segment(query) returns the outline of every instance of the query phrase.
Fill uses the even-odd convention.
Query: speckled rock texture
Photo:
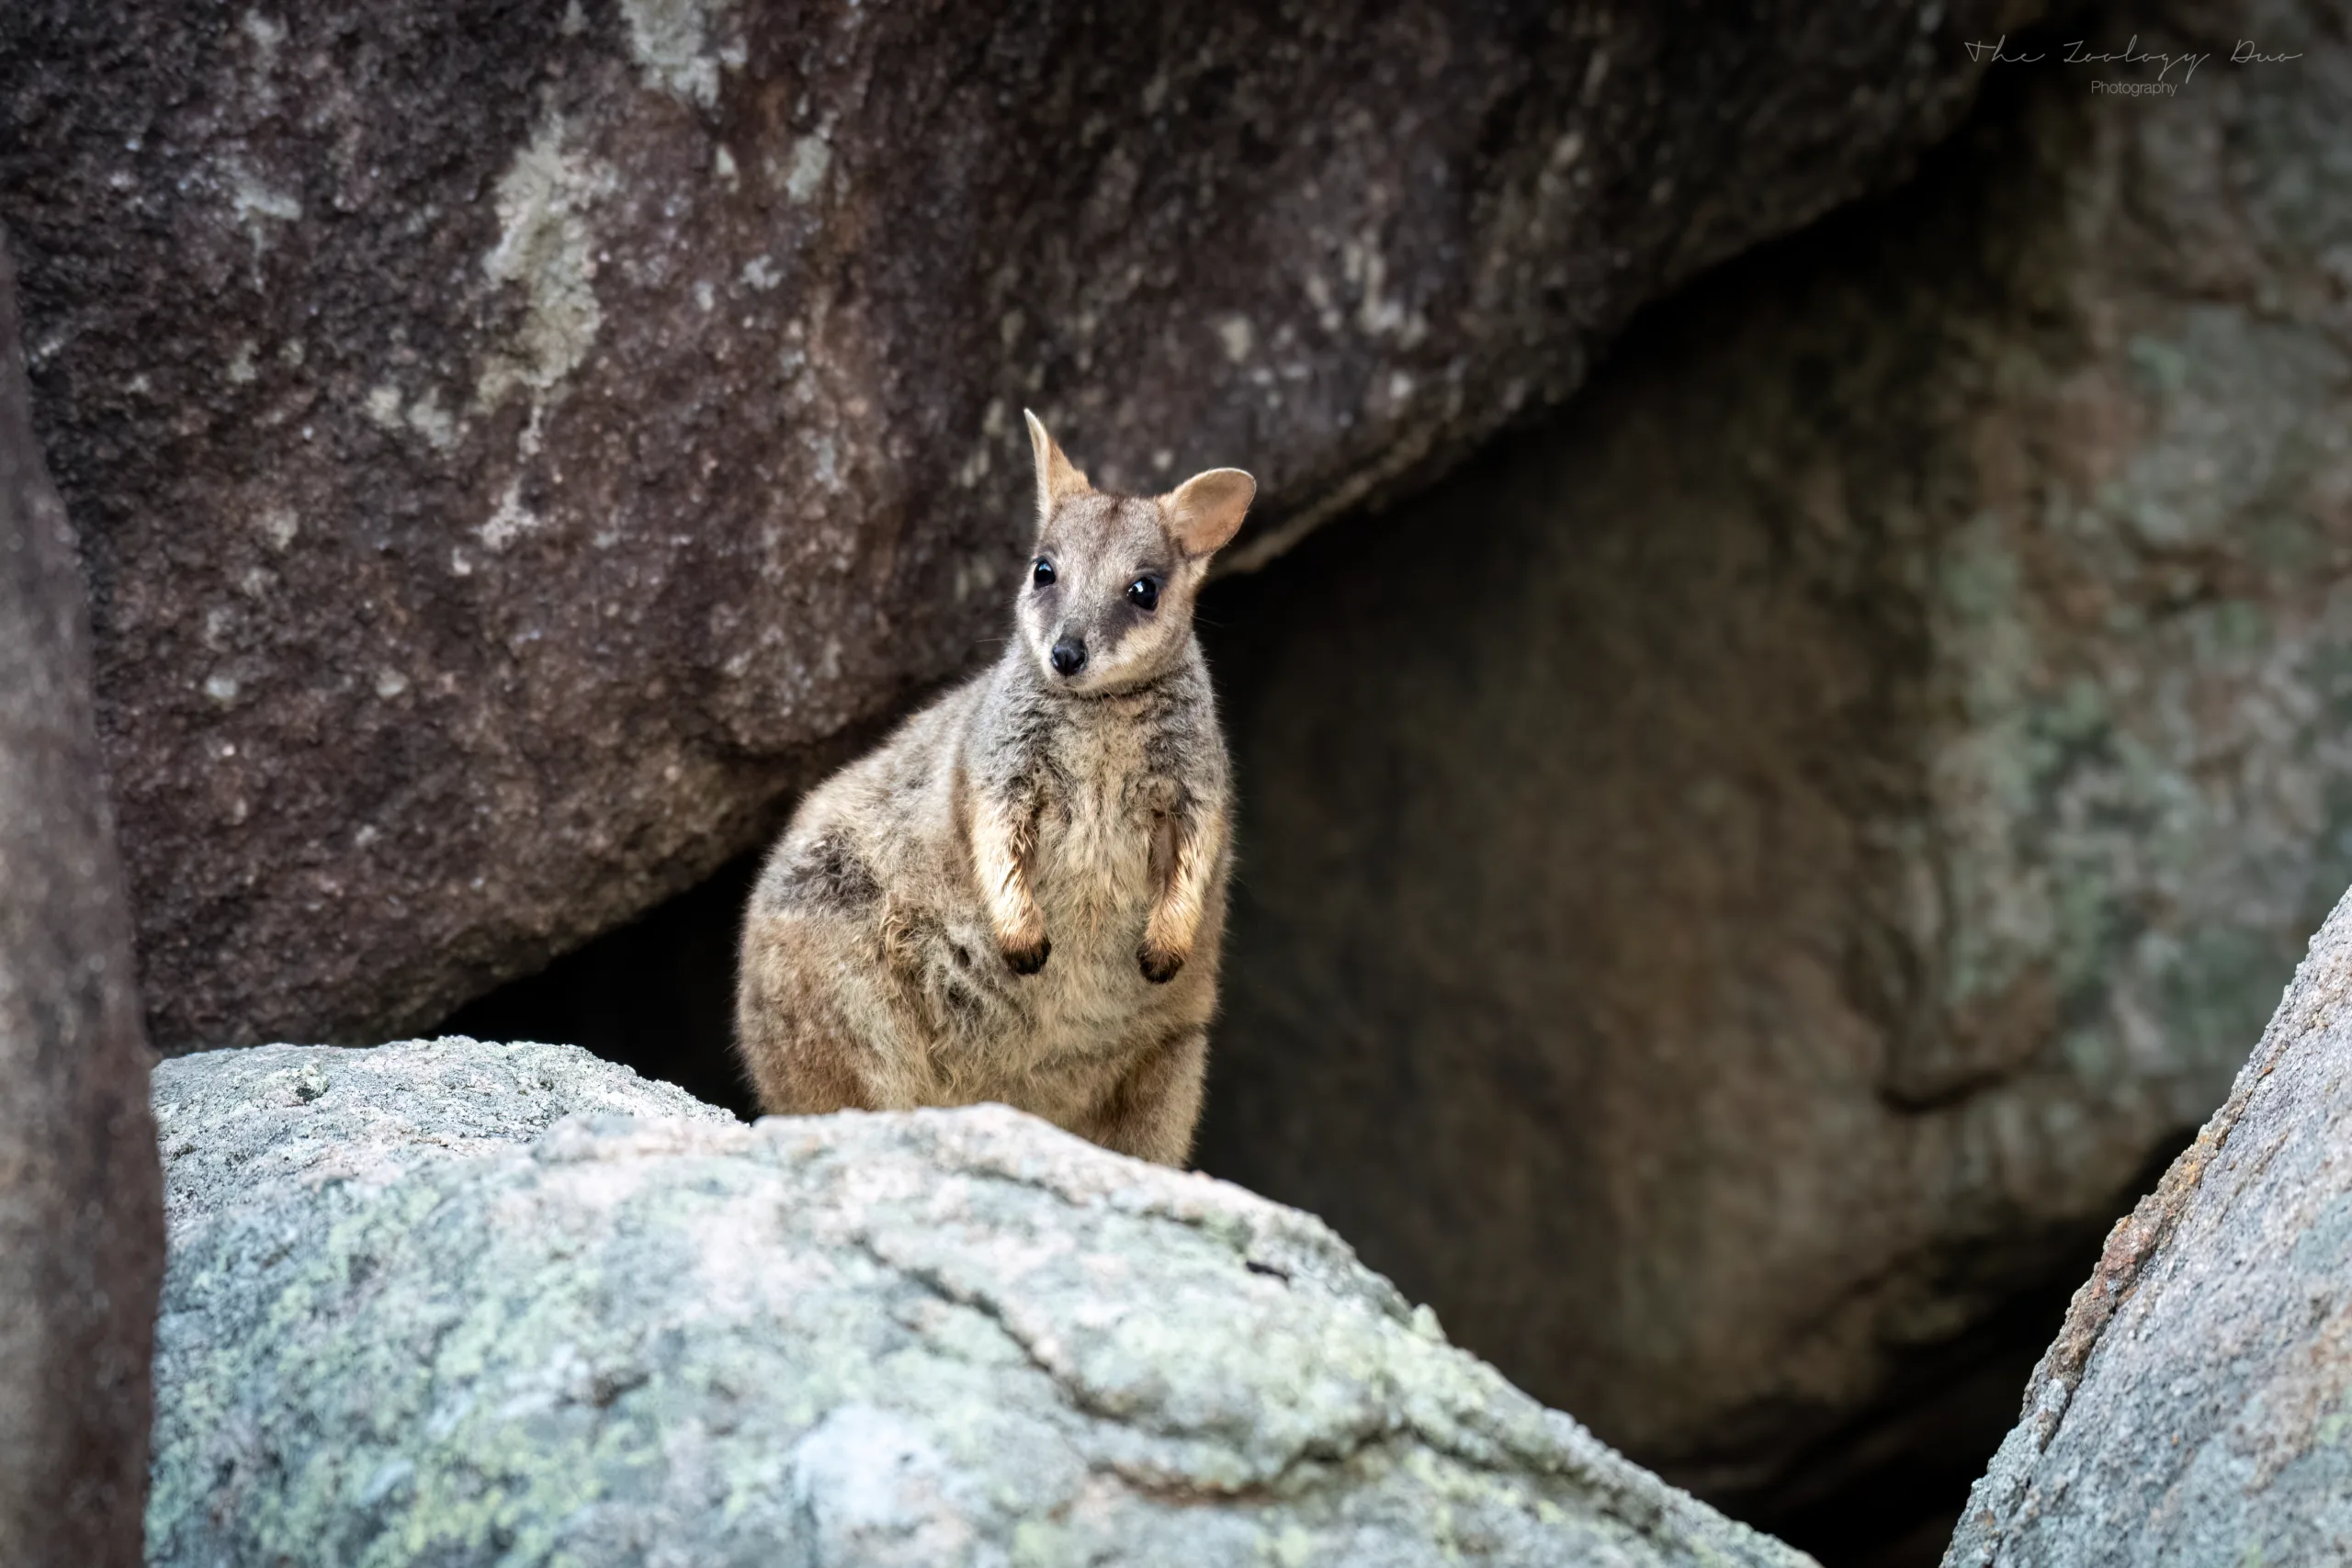
[[[155,1147],[147,1103],[149,1055],[141,1032],[130,935],[93,718],[87,616],[73,534],[31,431],[6,236],[0,232],[0,1562],[11,1568],[132,1568],[140,1560],[139,1513],[146,1467],[151,1322],[164,1258]]]
[[[1953,1507],[2015,1415],[2015,1395],[2103,1235],[2222,1099],[2309,938],[2352,878],[2352,45],[2344,5],[2139,7],[2033,40],[2212,52],[2176,96],[2132,102],[2089,93],[2117,67],[2001,66],[1973,122],[1906,191],[1732,266],[1654,314],[1558,418],[1409,503],[1310,541],[1207,610],[1238,769],[1239,869],[1200,1164],[1323,1217],[1480,1355],[1639,1461],[1795,1539],[1799,1513],[1949,1479]],[[2234,39],[2301,60],[2232,67]]]
[[[2162,1180],[2110,1234],[2098,1269],[2077,1292],[2063,1330],[2034,1373],[2020,1419],[1976,1488],[1945,1561],[1948,1568],[2098,1568],[2101,1565],[2340,1563],[2352,1547],[2352,895],[2324,925],[2228,1099]]]
[[[1894,178],[1959,117],[1981,72],[1963,48],[2035,8],[2024,0],[1913,0],[1860,7],[1484,0],[1475,5],[728,4],[726,0],[337,0],[313,5],[16,0],[0,11],[0,211],[22,237],[38,413],[93,569],[101,709],[137,909],[153,1037],[164,1050],[281,1038],[375,1040],[415,1025],[684,886],[764,834],[788,794],[1000,636],[1032,525],[1019,410],[1035,405],[1099,481],[1142,489],[1219,463],[1258,475],[1262,516],[1232,558],[1259,558],[1333,510],[1422,481],[1510,420],[1566,393],[1634,310],[1713,262]]]
[[[149,1560],[161,1568],[235,1562],[640,1565],[1157,1565],[1674,1564],[1795,1568],[1808,1561],[1657,1483],[1457,1348],[1316,1221],[1216,1181],[1125,1160],[1005,1109],[772,1120],[750,1127],[570,1047],[447,1040],[356,1051],[275,1046],[167,1061],[155,1077],[173,1246],[157,1359],[160,1404]]]

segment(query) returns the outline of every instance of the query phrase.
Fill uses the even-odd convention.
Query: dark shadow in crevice
[[[1936,1568],[1976,1480],[1984,1473],[1996,1448],[2020,1417],[2024,1392],[2036,1364],[2061,1330],[2075,1290],[2093,1274],[2108,1231],[2099,1225],[2054,1242],[2041,1280],[2014,1295],[1960,1338],[1918,1353],[1871,1410],[1815,1445],[1822,1452],[1842,1456],[1841,1473],[1816,1496],[1791,1499],[1778,1510],[1741,1509],[1739,1499],[1721,1499],[1748,1522],[1815,1555],[1828,1568]],[[2184,1131],[2154,1151],[2130,1188],[2119,1213],[2155,1187],[2195,1134]]]
[[[762,857],[756,852],[736,858],[707,879],[628,924],[601,935],[535,973],[463,1006],[438,1031],[496,1041],[528,1040],[575,1044],[647,1077],[674,1083],[697,1098],[750,1120],[758,1110],[733,1051],[733,1003],[737,938],[741,918]]]

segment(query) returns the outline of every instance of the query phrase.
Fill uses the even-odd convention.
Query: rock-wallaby
[[[1192,615],[1210,557],[1235,535],[1255,493],[1251,476],[1233,468],[1209,469],[1155,499],[1097,491],[1031,414],[1040,532],[1016,602],[1017,634],[993,666],[909,718],[888,739],[808,795],[766,863],[745,915],[738,996],[739,1043],[763,1108],[790,1114],[1003,1101],[1118,1151],[1172,1165],[1185,1160],[1200,1107],[1229,869],[1229,764]]]

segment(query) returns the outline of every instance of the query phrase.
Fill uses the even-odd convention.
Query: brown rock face
[[[92,716],[86,612],[72,534],[32,437],[10,262],[0,240],[0,1561],[17,1568],[137,1568],[148,1455],[149,1356],[164,1254],[159,1176],[130,937]]]
[[[209,6],[21,0],[0,21],[1,212],[22,234],[42,426],[94,572],[101,720],[118,791],[155,1039],[169,1049],[269,1038],[383,1037],[675,891],[759,836],[785,791],[994,636],[1027,533],[1016,414],[1034,404],[1102,481],[1138,487],[1215,463],[1246,464],[1263,482],[1259,557],[1335,509],[1424,479],[1521,412],[1563,394],[1634,308],[1706,265],[1892,176],[1953,120],[1975,76],[1961,40],[1999,30],[1995,0],[1829,11],[1808,5],[1289,6],[729,6],[720,0]]]
[[[1386,516],[1319,536],[1206,613],[1233,629],[1211,655],[1228,698],[1241,808],[1230,955],[1200,1160],[1206,1168],[1322,1214],[1462,1339],[1634,1456],[1769,1525],[1898,1460],[1927,1463],[1962,1424],[1971,1344],[2103,1224],[2220,1099],[2307,935],[2352,874],[2352,57],[2340,11],[2289,8],[2132,17],[2146,49],[2189,41],[2215,56],[2171,99],[2092,96],[2086,69],[2002,67],[1982,120],[1907,193],[1747,263],[1658,313],[1552,425]],[[2233,38],[2304,59],[2231,68]]]

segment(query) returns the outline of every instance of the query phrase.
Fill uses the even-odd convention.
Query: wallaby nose
[[[1050,660],[1056,671],[1065,677],[1074,676],[1085,665],[1087,655],[1084,642],[1078,638],[1066,637],[1057,641],[1050,649]]]

